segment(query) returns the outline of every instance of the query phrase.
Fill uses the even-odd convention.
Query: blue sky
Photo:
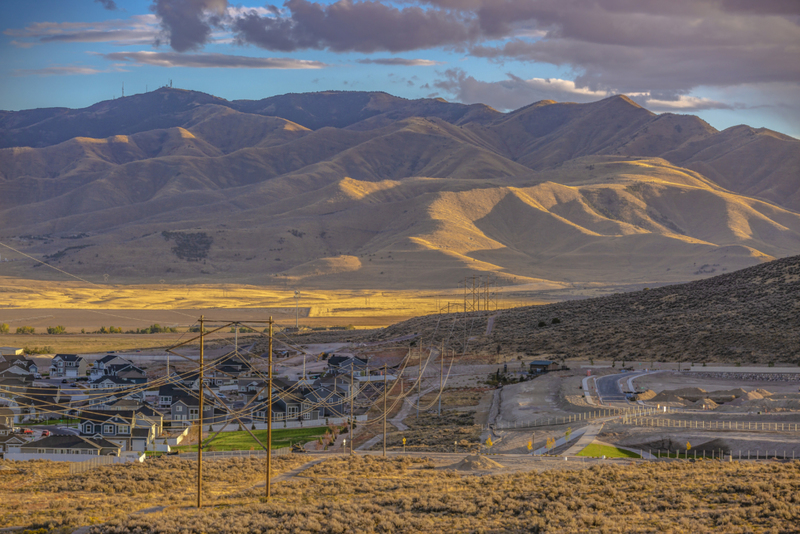
[[[282,93],[330,90],[382,91],[408,98],[438,97],[467,103],[482,102],[507,111],[541,99],[587,102],[622,92],[654,112],[693,113],[719,129],[738,124],[766,127],[800,138],[800,3],[795,0],[671,0],[477,0],[325,1],[291,0],[275,5],[252,2],[237,4],[221,0],[6,0],[0,3],[0,108],[12,110],[59,106],[77,108],[120,96],[124,82],[126,96],[154,89],[172,80],[175,87],[197,90],[228,99],[258,99]]]

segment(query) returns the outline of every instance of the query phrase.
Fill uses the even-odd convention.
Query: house
[[[551,371],[556,371],[561,369],[561,366],[557,363],[552,361],[546,360],[531,361],[529,365],[530,373],[539,373]]]
[[[152,445],[160,430],[160,417],[155,418],[138,411],[92,411],[90,412],[82,412],[79,418],[79,428],[80,436],[92,439],[104,439],[116,444],[124,451],[145,451]]]
[[[65,402],[66,396],[62,400],[61,389],[56,387],[40,387],[36,388],[29,388],[24,396],[20,396],[15,399],[21,410],[21,414],[26,415],[26,419],[59,419],[69,408],[69,403]]]
[[[18,396],[24,396],[32,382],[32,378],[27,376],[21,376],[14,378],[0,378],[0,398],[13,399]]]
[[[158,400],[157,407],[162,410],[169,410],[176,398],[189,395],[188,389],[174,384],[166,384],[159,387],[158,394]]]
[[[368,362],[366,360],[352,356],[333,356],[328,359],[328,367],[335,372],[340,374],[358,376],[362,376],[366,375],[368,368]]]
[[[11,425],[1,424],[0,425],[0,436],[5,436],[14,434],[16,431],[15,427],[13,425],[13,421]],[[3,417],[1,416],[0,416],[1,419]]]
[[[188,426],[194,424],[199,420],[199,399],[192,396],[183,396],[174,399],[170,410],[171,416],[172,426]],[[203,411],[203,415],[204,423],[211,424],[225,420],[223,413],[217,414],[213,402],[204,402]]]
[[[56,354],[52,360],[50,368],[50,378],[76,378],[86,376],[87,363],[85,359],[80,356],[73,354]]]
[[[114,354],[109,354],[104,357],[94,362],[94,364],[90,372],[90,380],[95,380],[100,377],[108,375],[107,366],[114,364],[133,364],[130,362]]]
[[[116,444],[102,438],[93,439],[69,434],[71,435],[53,435],[20,445],[8,446],[5,455],[5,459],[22,460],[47,459],[61,461],[85,461],[91,457],[108,456],[120,456],[121,448]]]
[[[35,377],[40,377],[38,365],[34,361],[29,359],[24,356],[5,356],[5,363],[11,366],[16,366],[23,369]],[[4,364],[0,363],[0,368],[2,368]]]
[[[31,371],[26,368],[21,366],[13,365],[8,362],[0,363],[0,378],[22,378],[24,377],[35,378],[34,372]]]
[[[116,376],[105,376],[89,382],[90,389],[94,389],[107,391],[111,391],[134,387],[136,385],[123,378]]]
[[[7,347],[3,346],[5,347],[0,347],[0,358],[4,357],[13,356],[19,356],[23,355],[24,351],[22,348],[12,347]]]
[[[29,441],[19,434],[15,434],[11,433],[13,434],[0,435],[0,454],[7,452],[9,447],[17,449]]]
[[[13,428],[15,422],[16,414],[9,408],[5,406],[0,406],[0,431],[2,431],[2,427],[6,427]]]

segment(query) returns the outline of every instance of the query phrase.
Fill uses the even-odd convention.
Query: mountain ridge
[[[129,282],[177,277],[194,280],[240,280],[273,283],[449,287],[454,279],[476,271],[491,273],[506,281],[539,280],[554,284],[589,282],[683,281],[800,252],[800,142],[776,132],[740,126],[719,132],[697,117],[671,114],[656,115],[621,95],[587,104],[541,101],[505,114],[483,105],[452,104],[438,99],[407,100],[384,93],[327,92],[285,95],[254,101],[227,101],[202,93],[165,88],[153,92],[100,103],[83,110],[39,110],[0,113],[0,144],[36,138],[42,144],[76,133],[106,132],[117,123],[114,133],[104,137],[74,136],[49,146],[0,148],[0,219],[5,239],[15,239],[27,251],[88,277],[108,272]],[[185,262],[171,252],[174,243],[159,235],[206,234],[212,243],[200,262]],[[47,276],[27,264],[15,262],[4,266],[19,276]],[[68,235],[81,235],[67,253],[58,255]]]

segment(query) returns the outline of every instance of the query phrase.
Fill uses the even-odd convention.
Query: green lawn
[[[589,444],[586,448],[579,452],[577,456],[594,457],[600,457],[604,456],[607,458],[640,458],[640,455],[633,452],[621,449],[611,446],[595,444]]]
[[[214,440],[210,442],[204,450],[224,451],[239,450],[261,450],[260,445],[245,431],[238,431],[234,432],[221,432]],[[288,447],[294,443],[304,443],[324,435],[328,429],[324,427],[317,428],[281,429],[272,431],[272,448]],[[267,430],[256,430],[251,432],[264,444],[267,440]],[[186,451],[197,451],[197,445],[173,447],[173,450]]]

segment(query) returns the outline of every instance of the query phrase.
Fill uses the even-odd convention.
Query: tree
[[[533,443],[532,441],[528,441],[527,446],[528,451],[532,451],[533,449]]]
[[[485,444],[487,448],[487,450],[490,450],[493,445],[493,443],[491,439],[491,436],[489,436],[486,441]]]
[[[10,328],[8,324],[7,323],[4,323],[0,324],[0,334],[5,334],[9,333]]]
[[[66,334],[66,330],[64,326],[60,325],[53,327],[47,327],[47,333],[53,335],[57,335]]]
[[[26,326],[21,326],[16,329],[16,333],[19,334],[33,334],[35,333],[35,329],[34,327]]]
[[[571,427],[568,427],[565,433],[565,437],[567,442],[569,441],[572,431]]]

